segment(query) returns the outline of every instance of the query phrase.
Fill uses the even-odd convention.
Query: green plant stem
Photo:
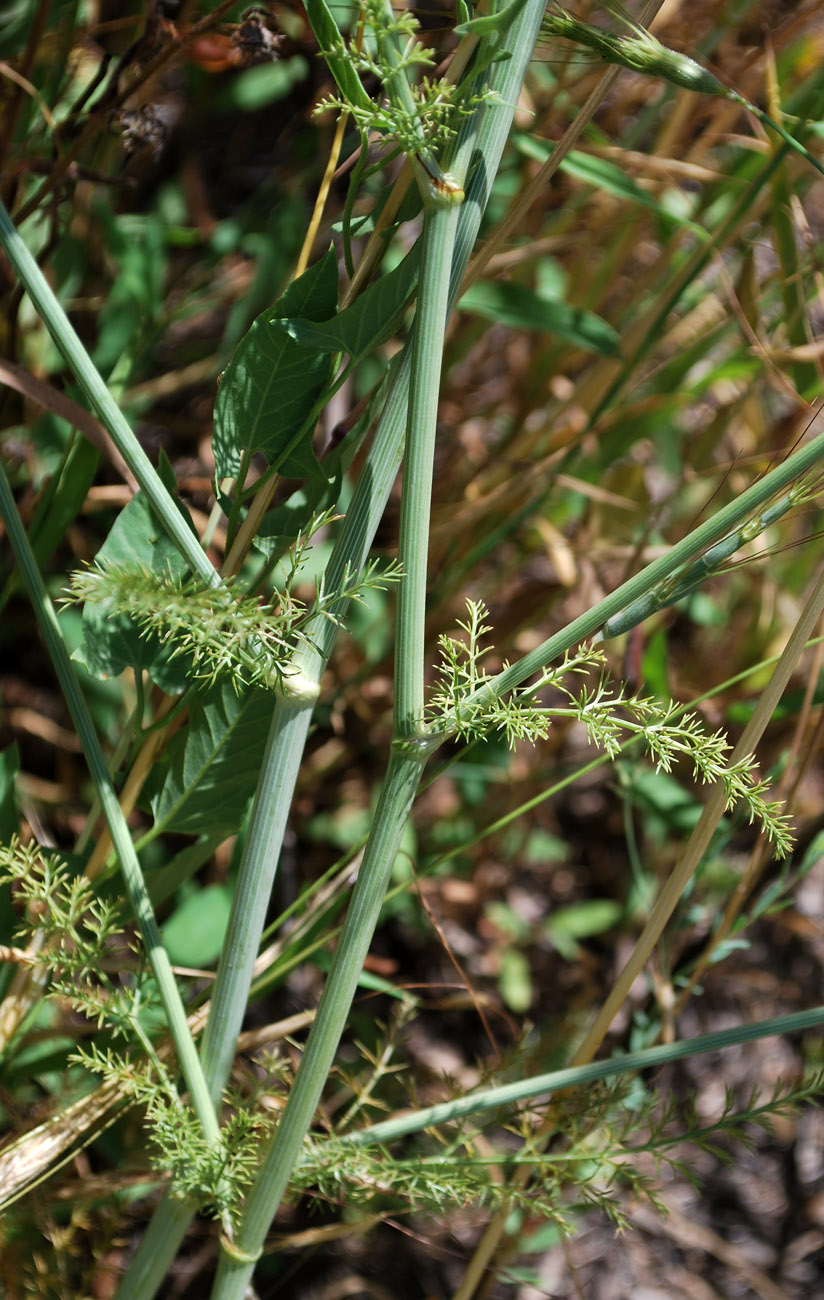
[[[718,573],[723,562],[729,559],[743,546],[775,523],[798,503],[803,494],[793,489],[761,514],[719,541],[685,569],[673,576],[660,588],[634,602],[604,624],[601,634],[604,639],[609,639],[628,631],[653,614],[678,602],[710,577]]]
[[[399,590],[395,663],[395,736],[408,739],[423,733],[424,722],[425,635],[429,529],[436,428],[444,327],[447,318],[448,276],[459,209],[435,204],[425,210],[418,307],[413,344],[408,424],[399,535],[399,556],[403,571]]]
[[[316,686],[299,695],[287,695],[276,708],[259,777],[255,811],[246,840],[227,932],[223,944],[207,1023],[201,1046],[201,1058],[213,1102],[217,1105],[230,1072],[237,1036],[243,1019],[265,916],[265,904],[270,892],[308,728],[317,693]],[[264,789],[267,797],[259,797]]]
[[[575,1067],[569,1067],[474,1093],[375,1124],[339,1139],[328,1139],[328,1145],[361,1147],[389,1142],[433,1126],[499,1109],[572,1087],[577,1087],[619,1074],[656,1068],[672,1062],[763,1038],[815,1029],[824,1023],[824,1005],[803,1011],[732,1027],[669,1044],[645,1049]]]
[[[206,1138],[211,1142],[219,1140],[219,1127],[176,982],[154,916],[142,873],[91,717],[67,651],[53,605],[49,598],[16,506],[4,469],[0,464],[0,510],[48,650],[76,728],[120,865],[131,904],[156,981],[192,1104]]]
[[[329,1075],[383,902],[386,889],[427,756],[426,746],[394,742],[372,830],[324,991],[289,1098],[255,1181],[247,1197],[242,1220],[232,1243],[224,1242],[212,1296],[214,1300],[243,1300],[269,1227],[285,1191]]]
[[[399,557],[403,571],[398,613],[394,738],[386,777],[356,885],[324,991],[288,1101],[271,1144],[247,1199],[240,1224],[232,1242],[224,1241],[213,1293],[214,1300],[243,1300],[270,1223],[278,1209],[329,1076],[385,896],[390,874],[429,752],[440,742],[423,739],[426,589],[429,523],[441,366],[448,307],[449,276],[458,221],[458,207],[442,200],[425,182],[423,247],[413,339],[400,532]]]
[[[0,202],[0,244],[63,357],[72,371],[93,411],[97,414],[141,488],[146,494],[159,520],[190,569],[209,585],[218,585],[220,578],[198,541],[107,388],[37,263],[13,224],[5,208]]]
[[[525,682],[535,673],[556,660],[568,650],[610,623],[616,616],[665,582],[676,577],[683,566],[719,539],[740,527],[753,512],[824,458],[824,434],[821,434],[743,492],[732,502],[690,533],[667,552],[532,651],[488,681],[464,702],[469,707],[502,695]],[[448,735],[454,726],[454,713],[446,717],[445,731]]]
[[[509,30],[512,58],[495,64],[488,72],[489,84],[498,97],[478,107],[477,137],[470,122],[464,127],[456,153],[461,159],[474,147],[479,158],[459,211],[449,286],[449,307],[454,306],[510,129],[513,114],[543,12],[543,0],[532,0]],[[411,351],[406,348],[324,577],[326,591],[340,590],[346,574],[361,572],[402,461],[411,369]],[[280,744],[267,744],[266,759],[251,812],[249,836],[254,834],[268,865],[262,871],[245,852],[239,877],[230,928],[241,896],[249,919],[245,939],[256,954],[286,823],[285,777],[280,787],[285,796],[278,800],[279,826],[271,822],[265,834],[254,831],[256,819],[267,818],[266,805],[280,773],[296,773],[311,718],[311,708],[296,713],[281,735],[289,737],[289,751]],[[149,1300],[156,1293],[184,1235],[193,1210],[165,1194],[117,1293],[117,1300]],[[232,1013],[222,1015],[221,1027],[210,1032],[209,1084],[213,1091],[224,1087],[248,995],[244,964],[232,961],[219,971],[213,997]],[[338,625],[328,618],[319,617],[306,627],[307,639],[316,649],[300,648],[293,664],[304,681],[319,683],[338,634]],[[244,888],[241,876],[254,871],[259,893],[255,896]],[[278,696],[271,728],[281,730],[278,712],[288,704]],[[342,619],[347,609],[343,601],[333,612]],[[218,991],[223,979],[232,986]],[[258,924],[257,938],[251,928]]]

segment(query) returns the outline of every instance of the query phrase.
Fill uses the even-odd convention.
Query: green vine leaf
[[[366,356],[395,332],[415,291],[418,275],[419,250],[417,244],[399,266],[372,284],[351,305],[326,322],[316,323],[306,318],[285,319],[278,322],[293,340],[300,345],[325,353],[346,353],[354,363]]]
[[[213,446],[217,478],[237,476],[244,453],[262,452],[268,464],[289,478],[325,478],[311,446],[314,429],[307,421],[332,376],[331,359],[314,347],[297,343],[286,333],[282,322],[297,316],[318,323],[335,315],[338,287],[337,262],[332,248],[326,255],[288,288],[275,305],[259,315],[238,346],[222,377],[215,405]]]
[[[168,765],[159,790],[151,799],[156,831],[228,836],[238,830],[253,792],[264,752],[274,700],[272,695],[261,690],[250,690],[239,693],[230,683],[223,683],[194,698],[187,727],[176,734],[169,747]]]

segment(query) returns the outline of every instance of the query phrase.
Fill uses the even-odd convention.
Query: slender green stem
[[[749,520],[734,532],[727,535],[710,548],[693,563],[679,573],[672,574],[662,586],[634,602],[604,624],[601,634],[605,640],[615,637],[629,630],[653,614],[678,602],[710,577],[718,573],[722,563],[733,556],[745,543],[751,541],[773,524],[803,499],[803,492],[792,490],[757,517]]]
[[[447,309],[449,273],[458,209],[434,203],[425,210],[418,306],[413,343],[408,424],[399,537],[399,557],[403,568],[398,603],[395,672],[395,735],[409,739],[422,731],[424,723],[425,634],[429,528],[434,457],[443,338]]]
[[[201,1047],[201,1057],[213,1102],[217,1104],[230,1072],[237,1037],[244,1015],[268,899],[271,891],[288,813],[318,688],[312,686],[304,694],[287,696],[276,708],[259,777],[254,819],[250,822],[229,922],[220,957],[209,1016]]]
[[[447,317],[449,277],[459,210],[434,192],[424,195],[424,242],[413,343],[399,550],[403,573],[398,619],[396,689],[393,745],[385,781],[352,900],[341,933],[334,960],[290,1095],[272,1142],[247,1199],[240,1225],[231,1243],[225,1240],[213,1293],[215,1300],[242,1300],[270,1224],[280,1204],[329,1075],[378,918],[394,862],[428,754],[434,746],[419,736],[423,722],[425,600],[430,506],[443,340]]]
[[[371,834],[332,964],[298,1072],[277,1129],[247,1200],[242,1221],[233,1243],[224,1245],[213,1293],[213,1300],[242,1300],[270,1224],[285,1191],[329,1075],[383,902],[386,890],[426,758],[426,750],[395,741]]]
[[[813,1029],[824,1023],[824,1005],[766,1020],[732,1026],[727,1029],[578,1066],[565,1068],[463,1096],[379,1123],[347,1135],[344,1139],[330,1139],[329,1144],[360,1147],[393,1141],[436,1125],[502,1108],[567,1088],[580,1086],[618,1074],[645,1070],[758,1039]]]
[[[474,706],[485,700],[501,696],[524,682],[582,640],[592,635],[657,587],[717,540],[736,529],[768,500],[824,459],[824,434],[821,434],[744,492],[710,519],[692,531],[668,551],[528,654],[485,683],[465,702]]]
[[[0,464],[0,510],[48,650],[76,728],[120,865],[130,900],[156,981],[193,1107],[208,1141],[219,1140],[219,1127],[176,982],[154,916],[142,873],[91,717],[68,654],[54,608],[48,596],[4,471]]]
[[[645,29],[630,22],[634,35],[615,35],[607,30],[580,20],[565,11],[559,4],[551,3],[543,26],[547,35],[558,36],[588,47],[606,63],[665,80],[672,84],[691,91],[721,97],[741,105],[779,135],[786,144],[802,156],[824,176],[824,167],[803,145],[765,112],[737,92],[724,85],[708,70],[691,58],[663,45]]]
[[[204,552],[195,533],[190,528],[107,388],[37,263],[16,229],[4,207],[0,202],[0,244],[62,355],[74,374],[92,409],[99,417],[141,488],[146,494],[161,523],[191,570],[210,585],[218,585],[220,578]]]
[[[532,0],[510,31],[512,58],[495,64],[488,72],[488,81],[497,96],[477,109],[477,137],[468,122],[456,150],[459,165],[474,147],[479,158],[460,208],[449,285],[449,308],[454,307],[508,135],[514,110],[543,11],[543,0]],[[402,461],[412,356],[406,347],[365,464],[331,556],[323,584],[328,591],[340,590],[345,574],[361,572]],[[261,776],[252,810],[249,835],[256,834],[259,850],[269,858],[269,882],[273,880],[286,823],[286,771],[292,780],[304,746],[297,727],[309,729],[310,709],[293,718],[291,727],[282,727],[277,715],[288,701],[277,698],[272,725],[282,735],[278,745],[267,745],[266,774]],[[192,1211],[165,1195],[118,1291],[118,1300],[148,1300],[156,1293],[185,1233]],[[231,962],[220,968],[213,1000],[232,1010],[210,1034],[209,1083],[213,1089],[224,1087],[248,992],[242,964]],[[307,639],[315,649],[301,648],[295,656],[295,665],[304,681],[319,683],[337,637],[339,624],[320,616],[306,627]],[[252,900],[238,879],[238,897],[243,896],[250,923],[244,939],[255,954],[260,940],[252,931],[253,923],[262,927],[268,901],[268,888]],[[257,818],[268,818],[266,807],[274,782],[284,795],[277,797],[278,826],[271,822],[265,834],[254,830]],[[246,852],[240,874],[256,871],[260,886],[267,878]],[[343,602],[333,610],[337,618],[344,618],[347,605]],[[224,991],[218,988],[224,979],[233,986]],[[289,749],[283,747],[288,735]]]

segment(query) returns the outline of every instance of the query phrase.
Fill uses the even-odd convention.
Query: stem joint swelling
[[[436,733],[428,733],[422,732],[416,735],[396,737],[391,741],[391,752],[399,757],[417,759],[422,763],[443,744],[443,735]]]
[[[296,703],[312,703],[318,699],[320,694],[320,684],[298,672],[294,673],[284,673],[282,680],[282,692],[284,696]]]
[[[221,1252],[228,1257],[234,1263],[247,1266],[254,1266],[264,1253],[262,1247],[254,1251],[246,1251],[239,1247],[223,1233],[220,1239]]]

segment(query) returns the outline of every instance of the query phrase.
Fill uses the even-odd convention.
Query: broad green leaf
[[[522,285],[502,282],[483,281],[472,285],[462,297],[459,306],[461,310],[473,312],[485,318],[514,328],[547,331],[574,345],[602,355],[609,355],[615,352],[618,342],[618,335],[611,325],[595,314],[585,310],[572,307],[560,300],[540,294]]]
[[[544,865],[551,863],[560,863],[568,860],[570,851],[569,845],[567,841],[541,828],[535,828],[529,832],[528,838],[521,848],[525,861],[531,864]]]
[[[530,924],[514,909],[507,903],[501,900],[492,900],[485,906],[485,915],[492,924],[515,941],[525,942],[529,938]]]
[[[224,839],[222,834],[200,837],[194,843],[188,843],[167,863],[147,873],[147,885],[152,903],[156,907],[161,903],[174,896],[213,855]]]
[[[331,377],[331,360],[314,349],[298,345],[282,328],[281,318],[303,317],[311,321],[324,321],[334,314],[337,303],[338,276],[335,254],[332,250],[289,287],[274,306],[257,317],[235,351],[223,375],[215,404],[213,447],[218,478],[236,476],[244,451],[261,452],[269,463],[287,477],[323,476],[311,447],[312,427],[304,427],[317,401]]]
[[[192,892],[162,927],[163,943],[173,964],[194,967],[210,966],[219,956],[227,928],[231,906],[231,890],[225,885],[214,885]]]
[[[225,111],[255,112],[287,96],[296,85],[306,79],[309,69],[305,59],[297,56],[275,62],[262,63],[246,69],[228,81],[218,99],[216,107]]]
[[[693,794],[679,783],[673,775],[640,765],[628,769],[630,778],[628,785],[633,801],[644,814],[645,832],[662,840],[674,832],[685,834],[692,830],[700,815],[701,807]]]
[[[190,710],[188,725],[175,735],[169,748],[167,768],[159,791],[151,801],[156,831],[170,831],[200,835],[230,835],[238,830],[255,787],[262,760],[274,702],[271,694],[255,689],[238,694],[229,684],[223,683],[195,697]]]
[[[174,694],[187,685],[187,660],[185,656],[171,660],[173,647],[161,645],[156,636],[143,634],[130,618],[114,609],[110,601],[86,602],[82,617],[83,642],[73,655],[93,674],[103,678],[115,676],[128,667],[148,671],[154,682],[164,690]],[[127,566],[142,566],[156,573],[185,574],[186,568],[177,549],[156,517],[143,493],[139,491],[118,516],[97,556],[98,561]],[[174,487],[174,477],[168,463],[160,465],[161,476],[169,487]],[[189,523],[189,518],[179,501],[177,506]]]
[[[306,529],[312,519],[333,506],[340,498],[342,474],[336,471],[321,483],[314,481],[303,484],[289,498],[286,502],[270,511],[265,515],[255,535],[253,546],[266,555],[283,554],[291,547],[299,533]],[[334,452],[325,458],[324,469],[332,470],[336,467],[330,462],[339,460]]]
[[[345,352],[354,361],[360,360],[385,341],[396,331],[417,284],[419,255],[417,245],[400,265],[367,288],[352,305],[325,322],[317,323],[305,318],[282,319],[279,323],[295,342],[325,353]]]
[[[57,481],[50,484],[38,506],[30,528],[30,538],[35,555],[41,565],[49,558],[81,510],[93,480],[100,454],[91,443],[77,435],[67,455]]]

